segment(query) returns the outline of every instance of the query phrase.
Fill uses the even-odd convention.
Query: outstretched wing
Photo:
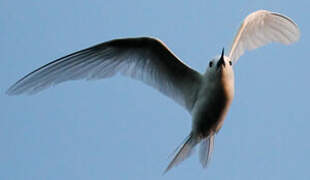
[[[252,50],[256,48],[260,47],[272,42],[276,42],[281,43],[287,45],[297,41],[300,36],[300,32],[297,25],[289,18],[281,14],[264,10],[259,10],[247,16],[240,27],[238,32],[234,40],[230,51],[229,56],[234,63],[235,63],[242,54],[247,50]]]
[[[111,40],[74,53],[61,58],[47,64],[28,74],[13,85],[8,89],[7,94],[11,95],[26,94],[31,94],[36,93],[49,87],[68,80],[88,79],[100,79],[110,77],[118,73],[140,80],[157,89],[164,94],[170,97],[189,110],[191,110],[196,94],[196,92],[200,85],[201,75],[197,72],[187,66],[182,62],[167,48],[163,42],[153,38],[144,37],[140,38],[132,38]]]

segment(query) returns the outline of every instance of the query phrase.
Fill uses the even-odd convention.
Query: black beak
[[[217,64],[217,70],[222,64],[225,68],[224,54],[224,49],[223,47],[222,52],[220,59]]]

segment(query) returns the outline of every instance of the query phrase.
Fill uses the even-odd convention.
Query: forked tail
[[[184,144],[177,148],[175,152],[176,152],[174,157],[167,167],[164,172],[165,173],[171,169],[173,167],[179,164],[183,161],[190,156],[193,151],[193,149],[198,143],[202,143],[200,145],[200,150],[199,154],[201,163],[204,168],[206,167],[209,161],[210,161],[214,146],[214,134],[207,136],[209,137],[204,138],[200,138],[196,136],[191,132],[188,137],[184,140]]]

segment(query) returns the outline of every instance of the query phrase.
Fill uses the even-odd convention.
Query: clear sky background
[[[208,1],[204,0],[190,1],[171,1],[161,0],[151,1],[133,0],[129,1],[111,0],[97,0],[93,1],[77,0],[30,1],[0,0],[0,176],[0,180],[61,180],[108,179],[112,180],[137,179],[155,180],[162,179],[189,179],[236,180],[249,179],[253,180],[270,179],[290,180],[295,179],[304,180],[309,179],[310,146],[309,139],[309,94],[310,62],[308,58],[310,25],[309,20],[309,1],[258,0],[248,1]],[[235,98],[222,128],[215,139],[215,151],[208,169],[202,169],[196,152],[192,157],[162,176],[163,171],[170,161],[169,156],[188,134],[191,128],[191,117],[184,109],[162,94],[140,82],[119,76],[110,79],[98,81],[77,81],[64,83],[32,96],[7,96],[5,92],[7,88],[20,78],[35,69],[55,59],[76,51],[114,38],[142,36],[155,36],[165,42],[177,56],[190,66],[203,73],[212,57],[219,54],[224,46],[228,50],[241,21],[250,13],[260,8],[283,13],[294,19],[301,29],[301,38],[299,42],[289,46],[274,44],[246,53],[235,66]]]

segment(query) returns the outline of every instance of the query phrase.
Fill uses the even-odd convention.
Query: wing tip
[[[5,92],[6,95],[11,96],[18,95],[18,93],[16,93],[16,87],[15,89],[14,85],[13,85],[9,87]]]
[[[35,91],[34,89],[22,89],[24,88],[16,85],[18,84],[14,84],[5,91],[5,94],[9,96],[27,95],[33,95],[37,93],[39,91]]]
[[[292,25],[294,25],[291,28],[292,32],[294,35],[288,44],[291,44],[297,42],[300,38],[301,34],[300,29],[296,22],[295,22],[289,17],[283,14],[276,12],[269,12],[273,15],[283,19],[287,21]]]
[[[12,89],[14,90],[9,89],[5,91],[5,94],[9,96],[15,96],[23,94],[23,92],[17,92],[19,91]]]

